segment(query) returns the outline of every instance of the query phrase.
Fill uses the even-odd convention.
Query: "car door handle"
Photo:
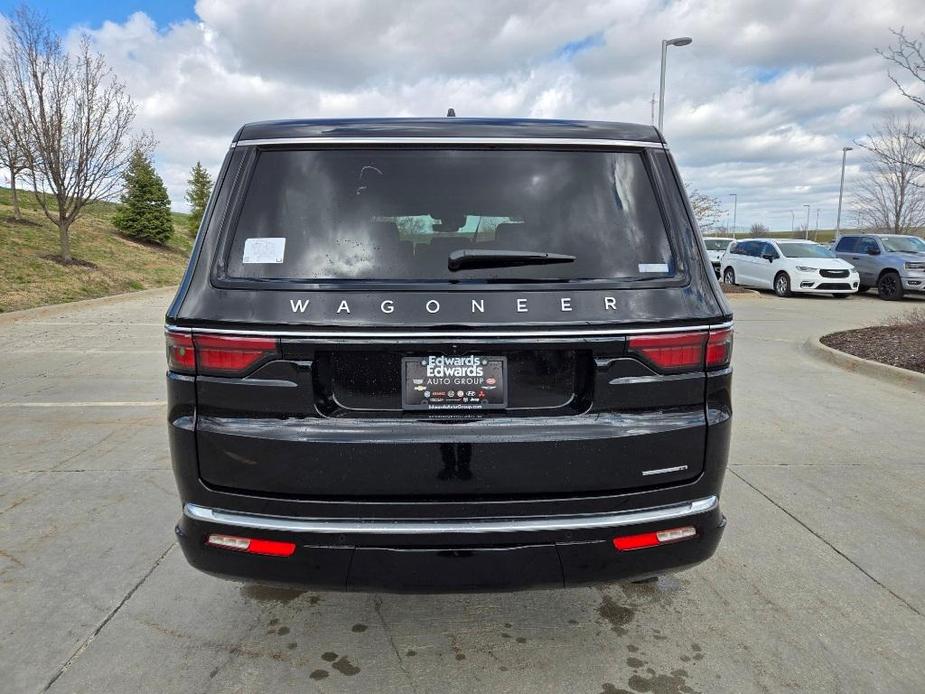
[[[860,260],[860,256],[851,256],[853,260]]]

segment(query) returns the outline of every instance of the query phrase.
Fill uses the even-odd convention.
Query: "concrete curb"
[[[847,370],[913,390],[920,394],[925,395],[925,374],[858,357],[842,351],[831,348],[821,343],[821,336],[809,338],[805,344],[807,351],[816,357],[829,362]]]
[[[744,292],[729,293],[723,292],[723,295],[728,299],[734,299],[738,298],[742,299],[747,298],[765,298],[759,291],[748,289],[743,288]]]
[[[90,306],[97,306],[120,302],[127,299],[140,298],[160,293],[164,293],[171,297],[176,290],[176,285],[141,290],[70,302],[48,305],[8,312],[0,313],[0,325],[12,323],[22,320],[41,317],[53,314],[66,313]]]

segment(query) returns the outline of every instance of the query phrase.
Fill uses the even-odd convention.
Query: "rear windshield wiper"
[[[577,257],[563,254],[513,250],[497,250],[479,249],[477,250],[460,250],[452,251],[448,257],[448,270],[455,271],[465,269],[554,264],[574,262]]]

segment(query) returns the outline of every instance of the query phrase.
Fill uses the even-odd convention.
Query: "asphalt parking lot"
[[[925,397],[819,361],[802,347],[808,336],[868,324],[922,302],[884,303],[874,297],[778,299],[772,296],[736,298],[734,448],[721,502],[730,524],[716,557],[705,565],[649,584],[507,594],[432,596],[291,592],[219,581],[190,570],[174,543],[172,529],[180,510],[171,474],[165,431],[162,316],[172,292],[162,292],[0,318],[0,691],[286,692],[291,691],[560,692],[925,692],[925,460]]]

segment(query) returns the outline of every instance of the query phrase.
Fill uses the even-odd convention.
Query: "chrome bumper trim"
[[[605,337],[641,334],[688,332],[725,329],[734,326],[732,321],[719,323],[663,327],[639,328],[623,328],[616,326],[591,329],[569,328],[534,330],[484,330],[480,329],[447,331],[434,330],[397,331],[385,328],[373,330],[282,330],[194,328],[183,327],[166,324],[165,329],[166,333],[235,335],[246,336],[251,335],[314,339],[444,339],[503,338],[559,338],[568,339],[590,337]]]
[[[482,520],[398,520],[308,519],[255,515],[212,509],[188,503],[184,507],[184,514],[190,519],[249,529],[291,532],[329,534],[416,535],[443,534],[471,534],[503,532],[563,531],[608,528],[679,519],[712,511],[718,506],[718,497],[712,496],[706,498],[669,506],[604,514],[565,516],[538,518],[517,518]]]

